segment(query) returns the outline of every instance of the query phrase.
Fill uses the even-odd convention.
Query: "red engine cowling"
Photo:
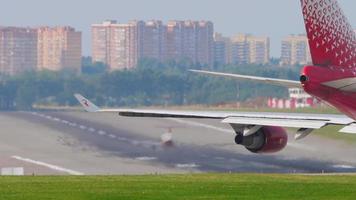
[[[236,137],[236,142],[244,146],[250,151],[254,153],[274,153],[280,151],[286,147],[288,140],[288,136],[284,128],[278,127],[266,126],[264,127],[263,127],[253,135],[247,136],[245,137],[241,135]]]

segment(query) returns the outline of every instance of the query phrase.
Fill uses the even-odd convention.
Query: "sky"
[[[214,23],[216,32],[220,32],[227,36],[231,36],[237,33],[249,33],[257,35],[265,35],[271,37],[271,55],[274,57],[280,57],[280,42],[283,37],[289,34],[294,34],[305,33],[299,0],[28,0],[3,0],[0,9],[0,26],[40,26],[44,25],[55,26],[69,25],[83,32],[83,55],[90,55],[91,51],[90,38],[91,37],[90,28],[91,24],[95,23],[99,23],[107,19],[114,19],[124,23],[133,19],[140,19],[144,20],[157,19],[163,20],[164,22],[175,19],[180,20],[190,19],[195,20],[210,20]],[[352,26],[356,29],[356,0],[339,0],[340,5],[343,9]]]

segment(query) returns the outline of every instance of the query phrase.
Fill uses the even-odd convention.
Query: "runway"
[[[51,175],[66,174],[76,175],[89,174],[99,175],[112,174],[139,174],[203,172],[243,172],[266,173],[315,173],[356,172],[356,147],[345,142],[327,139],[313,135],[302,141],[295,142],[291,140],[286,149],[280,153],[273,155],[256,155],[233,143],[234,133],[230,127],[215,120],[135,118],[126,118],[111,114],[103,114],[79,112],[10,112],[8,113],[0,113],[0,125],[2,129],[0,145],[0,167],[25,167],[25,174],[47,174]],[[163,147],[160,142],[160,136],[169,129],[172,129],[174,147]]]

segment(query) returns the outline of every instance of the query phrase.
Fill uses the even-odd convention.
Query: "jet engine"
[[[236,135],[235,140],[236,144],[244,145],[246,149],[254,153],[274,153],[280,151],[285,148],[286,144],[287,146],[288,136],[286,130],[280,127],[265,126],[261,128],[258,131],[253,134],[248,136],[244,136],[243,134],[238,134]]]

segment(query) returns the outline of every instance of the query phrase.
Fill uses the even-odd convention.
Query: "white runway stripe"
[[[50,169],[58,171],[67,173],[71,175],[84,175],[84,173],[68,169],[58,166],[54,165],[39,161],[33,160],[28,158],[24,158],[19,156],[12,156],[12,158],[22,161],[30,163],[41,166],[46,167]]]
[[[355,167],[350,165],[334,165],[331,167],[335,168],[346,169],[355,169]]]
[[[175,166],[178,168],[196,168],[200,166],[194,163],[188,163],[186,164],[176,164]]]
[[[196,122],[192,121],[185,120],[181,119],[171,118],[166,118],[169,120],[174,121],[179,123],[188,125],[192,126],[201,127],[209,129],[212,129],[220,132],[229,133],[234,133],[233,129],[230,129],[222,128],[210,125]]]
[[[157,160],[157,158],[155,157],[137,157],[134,159],[142,161],[148,161]]]

